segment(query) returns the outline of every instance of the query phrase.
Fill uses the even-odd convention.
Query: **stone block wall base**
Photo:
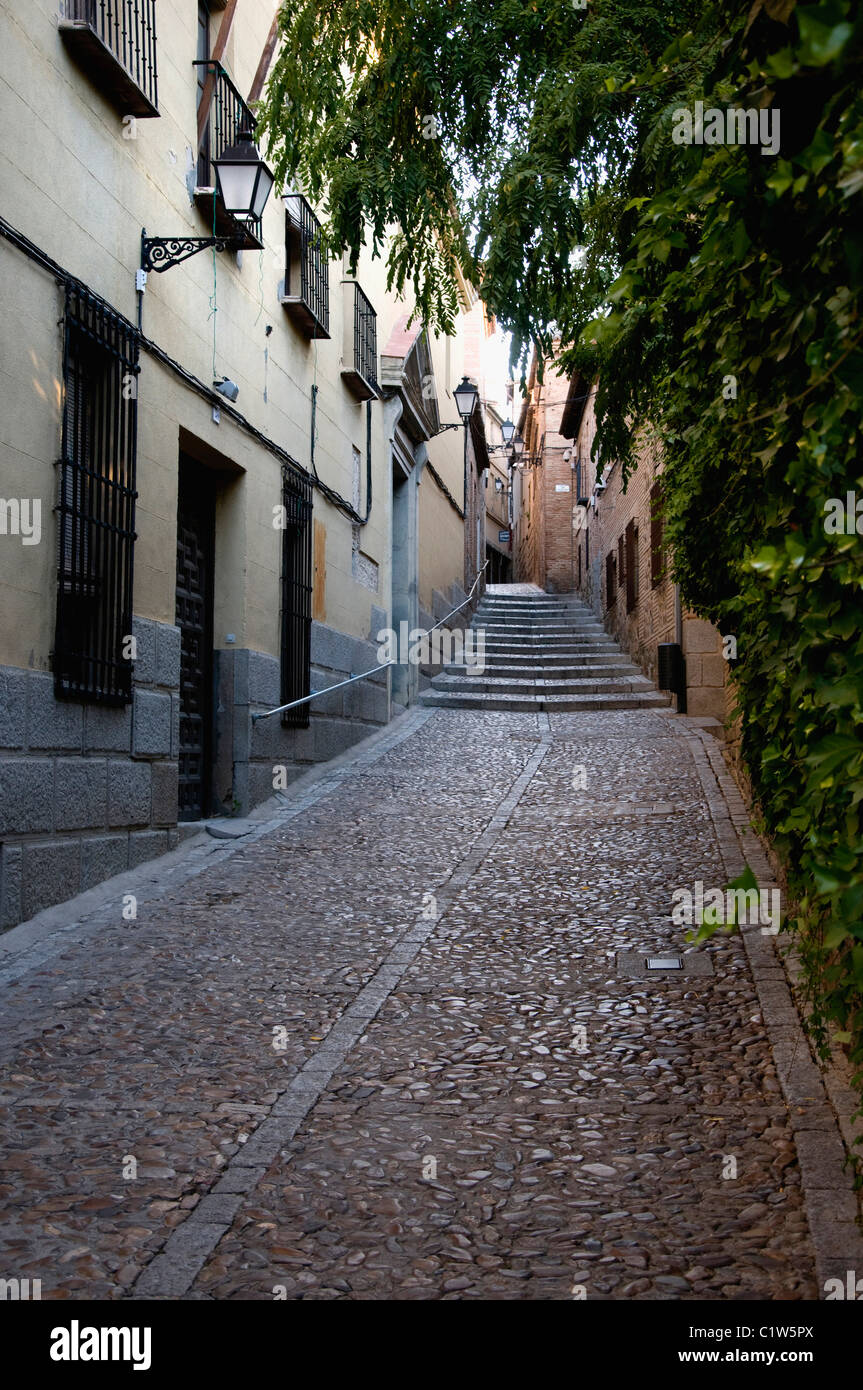
[[[0,930],[4,930],[172,847],[176,840],[179,720],[180,630],[174,626],[136,617],[132,626],[137,648],[133,671],[133,698],[128,706],[116,708],[56,698],[51,673],[0,667]]]
[[[345,686],[312,702],[308,728],[285,727],[279,714],[253,724],[250,716],[277,707],[280,702],[280,668],[278,658],[243,648],[216,652],[218,704],[216,739],[216,780],[224,813],[243,817],[314,764],[330,760],[389,722],[391,715],[387,668],[382,668],[368,679]],[[385,612],[373,606],[369,639],[357,639],[316,621],[311,624],[312,690],[321,691],[378,665],[377,633],[388,625]],[[229,800],[223,788],[230,787]]]

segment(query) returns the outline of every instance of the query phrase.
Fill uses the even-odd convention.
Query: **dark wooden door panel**
[[[199,819],[209,814],[212,731],[212,631],[214,494],[204,470],[181,459],[179,481],[177,536],[176,622],[181,632],[180,738],[179,763],[179,819],[185,821]]]

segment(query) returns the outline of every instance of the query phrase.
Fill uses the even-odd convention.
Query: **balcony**
[[[357,400],[362,401],[378,398],[380,393],[377,378],[376,312],[358,284],[351,280],[343,280],[342,284],[344,329],[342,378]]]
[[[208,103],[208,113],[200,138],[197,167],[197,183],[194,194],[194,201],[206,222],[208,230],[220,235],[245,237],[239,249],[260,250],[264,247],[260,218],[243,224],[227,213],[216,191],[216,179],[212,164],[230,146],[236,143],[239,133],[244,128],[254,131],[256,118],[219,62],[198,60],[193,65],[207,69],[202,100]]]
[[[284,290],[281,300],[285,310],[304,335],[312,339],[329,339],[329,267],[320,225],[306,198],[300,193],[291,193],[284,198],[286,209],[286,272]]]
[[[158,117],[155,9],[155,0],[65,0],[65,16],[58,23],[60,35],[69,53],[94,84],[121,114],[144,118]]]

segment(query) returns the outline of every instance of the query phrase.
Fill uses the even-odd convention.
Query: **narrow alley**
[[[693,950],[671,918],[672,892],[700,881],[724,884],[739,867],[734,827],[717,781],[715,739],[664,708],[554,710],[414,708],[384,732],[299,784],[237,841],[200,836],[168,858],[101,887],[101,904],[84,913],[67,903],[64,927],[20,928],[4,937],[0,973],[7,997],[3,1035],[2,1264],[42,1283],[42,1298],[343,1299],[817,1299],[816,1264],[798,1162],[814,1141],[835,1143],[824,1103],[792,1107],[783,1093],[758,991],[775,1003],[781,972],[773,938],[752,927]],[[645,957],[682,954],[682,969],[645,970]],[[814,1070],[801,1040],[797,1065]],[[123,917],[134,892],[137,918]]]

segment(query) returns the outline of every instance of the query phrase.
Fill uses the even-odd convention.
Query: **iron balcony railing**
[[[286,216],[286,249],[287,269],[285,291],[282,301],[286,309],[312,338],[329,338],[329,271],[327,250],[319,222],[306,198],[302,194],[294,192],[285,196]]]
[[[152,110],[141,110],[134,113],[139,115],[158,114],[155,0],[66,0],[61,29],[86,27],[95,35],[123,68],[143,94]]]
[[[354,368],[372,385],[377,387],[377,354],[376,313],[367,297],[360,287],[356,284],[354,303]]]
[[[344,329],[342,378],[359,401],[374,399],[379,396],[380,390],[377,378],[377,349],[376,312],[365,294],[355,280],[343,280],[342,285],[344,298],[343,303]]]
[[[204,87],[204,100],[210,91],[209,114],[198,152],[197,182],[199,189],[211,189],[217,186],[213,161],[219,159],[227,148],[236,143],[241,129],[255,131],[256,117],[220,63],[212,60],[195,60],[194,66],[207,68],[207,80]],[[262,242],[262,230],[261,219],[250,219],[245,225],[258,242]]]

